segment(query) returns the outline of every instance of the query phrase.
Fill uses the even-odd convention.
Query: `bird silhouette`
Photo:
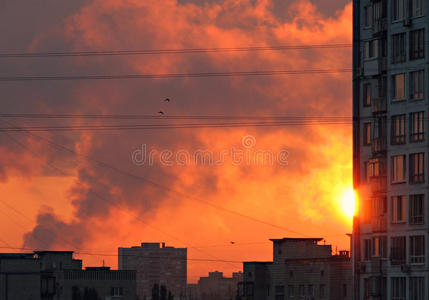
[[[235,244],[235,242],[233,241],[229,242],[232,244]]]
[[[167,98],[163,101],[166,102],[170,102],[170,98]]]
[[[164,112],[163,111],[159,111],[158,114],[163,115],[164,115]]]

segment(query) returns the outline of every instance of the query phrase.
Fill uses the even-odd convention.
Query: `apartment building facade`
[[[178,300],[186,298],[187,280],[187,248],[178,248],[166,246],[164,243],[143,243],[139,246],[135,246],[128,248],[118,248],[118,268],[121,270],[136,270],[137,294],[139,300],[147,299],[148,300],[152,299],[152,289],[154,285],[165,286],[170,293]]]
[[[354,187],[359,192],[359,212],[354,221],[353,236],[353,261],[355,284],[355,299],[374,299],[419,300],[428,299],[429,276],[427,256],[428,224],[428,145],[427,141],[428,123],[428,53],[428,14],[429,2],[425,0],[353,0],[353,115],[354,119],[353,140]]]

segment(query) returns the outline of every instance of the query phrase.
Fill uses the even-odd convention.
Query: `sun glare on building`
[[[353,188],[348,188],[343,192],[341,200],[341,205],[343,213],[348,217],[351,218],[355,215],[356,211],[356,194]]]

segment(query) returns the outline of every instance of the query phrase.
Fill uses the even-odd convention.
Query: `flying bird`
[[[235,242],[233,241],[229,242],[232,244],[235,244]]]
[[[170,102],[170,98],[167,98],[163,101],[166,102]]]
[[[163,115],[164,115],[164,112],[163,111],[159,111],[158,114]]]

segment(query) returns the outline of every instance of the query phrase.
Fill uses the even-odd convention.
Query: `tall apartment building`
[[[187,248],[166,247],[164,243],[142,243],[141,246],[134,246],[130,248],[118,248],[118,268],[121,270],[136,270],[137,292],[138,300],[150,300],[152,296],[152,289],[155,284],[159,286],[165,286],[169,292],[171,292],[175,300],[185,299],[186,295],[187,281]]]
[[[243,282],[239,284],[239,296],[241,300],[291,300],[295,299],[310,300],[352,300],[353,292],[352,267],[348,251],[341,251],[339,255],[332,255],[331,245],[319,245],[323,238],[286,238],[282,239],[272,239],[273,245],[273,262],[243,262]]]
[[[418,300],[429,299],[428,245],[428,180],[427,176],[428,158],[428,88],[428,14],[429,2],[425,0],[354,0],[353,32],[353,115],[354,119],[353,142],[354,185],[360,196],[360,207],[358,216],[354,219],[353,252],[356,299],[409,299]]]

